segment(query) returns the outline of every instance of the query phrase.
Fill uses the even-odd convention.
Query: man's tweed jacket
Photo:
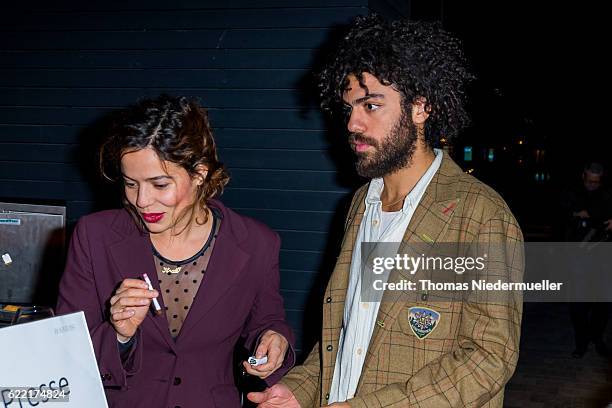
[[[351,407],[432,407],[502,407],[504,386],[513,373],[517,363],[523,298],[516,292],[509,292],[503,302],[474,302],[463,300],[439,301],[414,292],[386,292],[380,306],[355,397],[347,401]],[[403,245],[438,242],[493,243],[500,249],[487,264],[486,276],[499,275],[506,281],[521,281],[523,272],[523,240],[521,230],[505,202],[495,191],[473,177],[466,174],[445,154],[438,172],[434,176],[417,207],[403,238]],[[364,185],[355,194],[348,216],[340,254],[323,299],[322,336],[303,364],[292,369],[281,381],[291,389],[303,408],[327,406],[341,330],[353,248],[365,208],[364,199],[369,185]],[[426,338],[419,340],[412,331],[408,319],[408,309],[414,306],[425,306],[441,313],[437,328]],[[414,278],[394,270],[389,282]]]

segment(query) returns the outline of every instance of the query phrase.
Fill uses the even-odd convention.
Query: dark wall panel
[[[335,259],[346,204],[357,181],[341,173],[350,151],[343,147],[343,133],[333,130],[314,102],[311,74],[319,59],[321,47],[355,15],[368,13],[367,0],[302,0],[222,1],[180,0],[169,3],[161,0],[114,2],[68,0],[60,2],[32,2],[7,6],[0,17],[0,200],[43,201],[49,200],[66,203],[71,223],[86,213],[120,203],[118,196],[92,188],[96,182],[93,148],[105,115],[143,98],[165,93],[197,97],[209,109],[221,157],[233,177],[222,199],[235,210],[263,221],[277,231],[282,238],[281,261],[282,290],[290,321],[298,335],[298,347],[314,338],[319,314],[317,294]]]

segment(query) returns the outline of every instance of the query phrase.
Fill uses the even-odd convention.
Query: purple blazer
[[[83,310],[85,314],[107,398],[110,407],[213,407],[232,408],[240,406],[239,395],[233,379],[233,350],[240,337],[244,337],[246,346],[253,352],[259,336],[269,328],[284,335],[290,344],[283,366],[265,381],[271,386],[293,366],[295,359],[293,334],[285,319],[282,297],[279,293],[279,275],[278,262],[280,242],[278,235],[259,222],[237,214],[218,201],[211,200],[210,205],[219,209],[222,216],[220,229],[206,273],[176,341],[170,335],[165,313],[158,316],[150,313],[136,332],[136,342],[127,358],[121,359],[114,329],[108,319],[109,299],[124,278],[140,278],[143,272],[156,277],[154,261],[148,234],[140,232],[127,210],[110,210],[92,214],[79,219],[72,237],[65,271],[61,280],[57,309],[58,315]],[[161,293],[157,279],[152,279],[154,287]],[[163,309],[163,298],[158,297]]]

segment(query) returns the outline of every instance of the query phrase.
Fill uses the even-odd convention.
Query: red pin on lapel
[[[442,212],[444,215],[448,215],[448,214],[451,210],[455,208],[456,204],[457,203],[453,202],[443,209]]]

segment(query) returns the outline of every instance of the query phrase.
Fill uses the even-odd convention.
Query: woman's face
[[[191,177],[185,169],[174,163],[161,160],[151,147],[126,153],[122,156],[121,165],[124,182],[124,189],[127,200],[136,208],[140,216],[151,233],[160,233],[171,231],[178,218],[188,206],[194,203],[198,184],[201,184],[203,179],[199,177]]]

